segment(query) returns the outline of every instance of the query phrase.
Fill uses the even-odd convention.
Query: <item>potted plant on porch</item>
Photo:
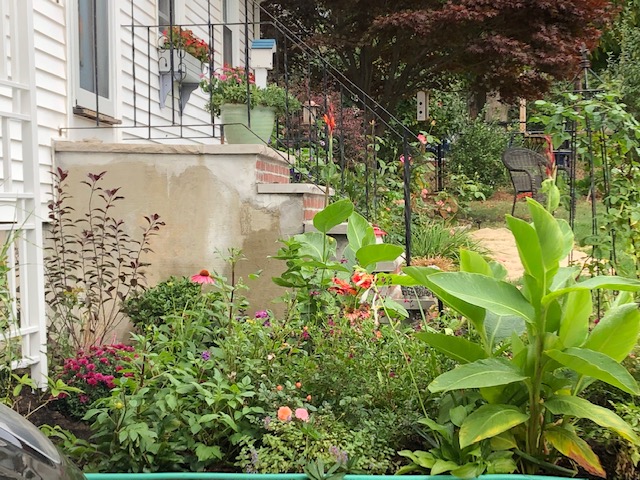
[[[165,29],[162,33],[159,43],[159,68],[160,72],[169,72],[173,68],[174,72],[182,77],[181,81],[189,83],[199,83],[202,75],[202,64],[208,64],[210,60],[211,50],[206,42],[195,35],[192,30],[183,28],[179,26],[175,26],[170,29]]]
[[[275,84],[271,84],[264,88],[258,87],[255,83],[255,76],[250,72],[246,72],[243,67],[224,67],[219,71],[214,72],[210,79],[203,79],[200,84],[203,91],[209,95],[209,100],[204,107],[215,116],[219,116],[223,125],[225,138],[228,143],[268,143],[275,123],[276,116],[284,114],[288,111],[293,112],[300,110],[300,102],[293,96],[288,93],[286,89]],[[249,109],[250,113],[250,128],[249,125]]]

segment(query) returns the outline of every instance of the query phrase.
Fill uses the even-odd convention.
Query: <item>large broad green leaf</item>
[[[438,376],[428,387],[431,392],[448,391],[469,388],[478,388],[509,384],[515,382],[526,380],[527,378],[506,361],[498,359],[490,358],[459,366],[450,371]]]
[[[347,236],[348,242],[354,252],[366,245],[375,244],[376,241],[373,227],[369,223],[362,215],[354,211],[348,218],[347,231]]]
[[[541,205],[533,199],[527,199],[528,207],[532,217],[534,226],[540,245],[545,271],[556,273],[559,267],[559,262],[571,249],[573,245],[573,234],[569,239],[565,238],[565,234],[556,219]],[[566,242],[570,243],[567,248]]]
[[[448,292],[432,282],[431,283],[430,277],[441,272],[432,268],[426,267],[404,267],[403,272],[419,281],[419,284],[427,287],[447,305],[452,308],[465,317],[472,323],[478,332],[484,332],[484,327],[485,309],[472,305],[457,298],[449,294]]]
[[[453,461],[441,459],[436,459],[430,471],[430,475],[438,475],[442,473],[448,472],[459,467],[457,463]]]
[[[508,405],[490,404],[486,404],[481,406],[467,417],[461,426],[459,435],[460,447],[463,448],[484,439],[493,437],[510,429],[528,420],[529,415],[522,412],[516,407]]]
[[[420,332],[415,335],[419,340],[423,341],[432,347],[460,363],[470,363],[482,359],[487,358],[486,352],[478,345],[462,337],[448,335],[436,333],[424,332]]]
[[[520,335],[526,330],[525,321],[520,317],[511,315],[509,316],[498,316],[488,311],[485,318],[485,331],[488,345],[491,350],[499,343],[505,339],[510,338],[513,333]]]
[[[457,479],[467,480],[471,480],[475,479],[484,472],[485,467],[484,462],[469,462],[455,469],[450,472],[453,477]]]
[[[589,319],[592,313],[592,303],[591,292],[586,290],[571,292],[567,295],[562,311],[559,332],[560,339],[565,347],[574,347],[582,345],[587,338],[589,329]]]
[[[566,415],[578,418],[586,418],[605,428],[611,429],[627,440],[637,445],[639,444],[640,439],[629,425],[624,420],[611,410],[606,408],[595,405],[585,399],[568,395],[566,396],[555,396],[545,402],[545,407],[552,413],[556,415]]]
[[[592,331],[583,347],[606,354],[618,362],[621,362],[632,350],[636,345],[640,331],[640,311],[637,304],[633,303],[629,303],[613,308],[609,309]]]
[[[597,276],[571,286],[559,289],[548,294],[542,298],[542,303],[546,305],[550,303],[553,299],[572,291],[585,290],[605,289],[627,291],[640,291],[640,281],[623,277],[611,276]]]
[[[507,215],[506,218],[508,226],[514,236],[522,265],[525,271],[539,282],[543,281],[545,275],[540,244],[534,227],[528,223],[520,219]]]
[[[470,250],[460,249],[460,271],[472,273],[476,273],[486,275],[493,278],[493,272],[487,261],[478,253]]]
[[[313,225],[318,231],[326,234],[328,232],[333,228],[343,222],[346,221],[353,211],[353,205],[351,201],[347,199],[341,200],[331,204],[316,214],[313,219]]]
[[[361,266],[366,267],[370,265],[374,265],[378,262],[389,261],[395,261],[404,251],[403,247],[387,244],[370,244],[362,247],[356,251],[356,257]]]
[[[517,287],[505,282],[496,280],[484,275],[462,272],[445,272],[429,275],[429,283],[448,294],[465,302],[485,309],[497,315],[513,315],[521,317],[527,322],[534,323],[535,313],[533,306],[526,300]]]
[[[574,233],[570,225],[566,220],[562,219],[556,219],[556,220],[564,238],[563,245],[564,248],[561,254],[561,259],[567,257],[573,248],[574,244]]]
[[[424,468],[431,469],[436,460],[434,456],[430,452],[418,451],[413,452],[409,450],[403,450],[398,452],[399,455],[409,458],[413,462],[418,465]]]
[[[640,390],[635,380],[626,369],[617,363],[614,359],[603,353],[582,348],[569,348],[563,351],[557,350],[549,350],[545,351],[546,355],[560,363],[560,364],[586,376],[592,377],[605,382],[633,395],[640,395]]]
[[[403,318],[408,318],[409,314],[405,307],[399,303],[389,297],[385,297],[382,302],[382,306],[384,309],[386,315],[393,318],[399,316]],[[390,315],[393,313],[394,315]]]
[[[560,267],[554,278],[551,286],[549,291],[554,291],[560,288],[563,288],[575,284],[575,278],[578,276],[580,269],[576,266],[572,267]]]
[[[545,437],[554,448],[564,455],[574,460],[587,471],[595,475],[606,478],[606,474],[602,467],[598,458],[585,441],[581,439],[572,431],[558,427],[549,427],[545,432]]]
[[[335,256],[337,240],[322,233],[316,232],[304,233],[306,234],[297,235],[293,238],[300,242],[301,246],[298,253],[300,257],[308,257],[319,262],[326,263],[328,259]]]
[[[423,417],[418,420],[418,423],[424,424],[428,427],[434,432],[438,433],[449,443],[453,443],[453,428],[442,425],[439,424],[428,417]]]
[[[378,286],[389,285],[412,286],[421,285],[420,281],[413,277],[408,275],[400,274],[378,273],[377,276],[377,282]],[[433,273],[437,273],[437,270],[433,269]]]

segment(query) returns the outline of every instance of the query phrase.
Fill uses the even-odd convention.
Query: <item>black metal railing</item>
[[[292,181],[326,185],[328,181],[338,196],[349,196],[370,221],[377,222],[382,194],[389,195],[391,187],[401,192],[395,192],[404,204],[405,241],[408,262],[411,256],[411,206],[416,197],[414,181],[416,167],[410,159],[422,159],[421,181],[428,181],[433,192],[442,189],[444,157],[442,148],[434,147],[431,151],[436,153],[427,161],[424,148],[412,131],[373,98],[347,78],[339,69],[253,0],[245,0],[245,11],[254,12],[257,4],[261,13],[260,30],[276,40],[277,48],[273,69],[269,74],[269,81],[277,83],[302,104],[302,109],[294,111],[285,106],[285,114],[278,118],[274,134],[269,145],[290,164]],[[232,27],[244,37],[245,50],[239,66],[246,67],[249,60],[249,49],[254,29],[258,24],[247,17],[238,22],[225,24],[213,21],[213,0],[208,0],[207,23],[183,25],[140,25],[133,18],[135,12],[132,1],[130,32],[132,71],[122,79],[123,86],[132,92],[131,113],[117,128],[125,129],[129,138],[157,141],[185,139],[216,143],[221,141],[224,125],[201,109],[195,114],[186,108],[197,97],[199,101],[207,100],[198,88],[200,74],[211,77],[223,62],[222,52],[214,51],[214,47],[221,44],[223,27]],[[202,65],[197,79],[189,68],[184,48],[172,34],[162,35],[164,28],[169,32],[190,30],[200,34],[211,53]],[[335,119],[334,140],[330,151],[329,132],[322,116],[332,111]],[[153,102],[162,102],[164,94],[167,98],[165,108],[159,113]],[[399,181],[395,187],[389,183],[387,175],[395,174]],[[156,66],[159,60],[166,64]]]

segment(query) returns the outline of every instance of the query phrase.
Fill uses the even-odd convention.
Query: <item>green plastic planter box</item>
[[[261,474],[239,473],[190,473],[147,473],[135,474],[123,473],[111,474],[107,473],[97,474],[86,474],[87,480],[186,480],[190,479],[197,480],[309,480],[305,474]],[[444,475],[403,475],[399,476],[389,475],[346,475],[343,480],[455,480],[455,477]],[[567,480],[567,477],[563,477],[517,474],[491,474],[479,476],[476,480]]]

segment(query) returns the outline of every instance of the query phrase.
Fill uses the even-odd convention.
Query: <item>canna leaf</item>
[[[524,376],[514,367],[504,360],[498,359],[490,358],[459,366],[450,371],[439,376],[429,385],[428,389],[433,393],[469,388],[480,388],[501,385],[505,385],[516,382],[525,380],[529,377]]]
[[[353,251],[356,251],[362,247],[367,245],[374,244],[376,240],[375,237],[374,229],[364,217],[355,211],[351,213],[348,219],[347,228],[347,237],[349,245]]]
[[[618,388],[633,395],[640,395],[640,390],[637,383],[627,370],[606,354],[583,348],[577,348],[573,347],[563,351],[557,350],[547,350],[544,353],[561,364],[583,375],[595,378]]]
[[[404,248],[399,246],[387,244],[370,244],[372,245],[367,245],[360,248],[356,251],[356,257],[361,266],[365,267],[377,264],[375,263],[386,261],[394,261],[404,252]]]
[[[569,293],[564,304],[560,323],[559,334],[560,339],[565,347],[574,347],[582,345],[587,338],[589,329],[589,320],[593,307],[592,303],[591,292],[585,290]]]
[[[518,288],[506,282],[495,280],[484,275],[462,272],[444,272],[429,275],[428,280],[431,286],[437,287],[439,291],[444,291],[450,296],[472,305],[483,308],[499,316],[505,316],[514,315],[522,318],[529,323],[534,323],[535,313],[533,306],[526,300]]]
[[[583,347],[606,354],[618,362],[621,362],[632,351],[636,344],[640,330],[640,311],[637,304],[630,303],[609,309],[592,331]]]
[[[552,413],[556,415],[566,415],[578,418],[586,418],[603,427],[614,431],[627,440],[637,445],[640,443],[640,439],[629,425],[620,417],[616,413],[609,409],[595,405],[585,399],[578,397],[566,395],[559,395],[553,397],[545,402],[545,407]]]
[[[481,346],[462,337],[455,336],[437,333],[421,332],[414,335],[420,340],[456,361],[460,363],[470,363],[482,359],[487,358],[487,355]]]
[[[509,430],[515,426],[519,425],[528,420],[529,415],[521,412],[516,406],[495,404],[487,404],[481,406],[467,417],[461,426],[459,435],[460,447],[463,448],[484,439],[493,437]]]
[[[602,467],[598,458],[585,441],[569,430],[557,427],[549,427],[545,432],[545,437],[554,448],[564,455],[574,460],[588,472],[606,479],[606,474]]]
[[[351,201],[347,199],[332,203],[316,214],[313,219],[313,225],[318,231],[324,234],[328,233],[334,227],[347,220],[353,211],[353,205]]]

